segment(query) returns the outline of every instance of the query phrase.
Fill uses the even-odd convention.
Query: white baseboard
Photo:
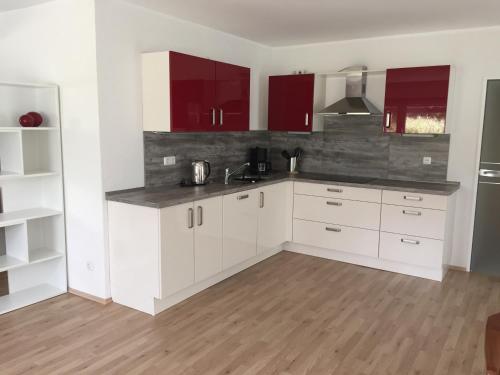
[[[438,281],[442,281],[446,271],[440,268],[436,269],[388,261],[382,259],[369,257],[345,252],[289,242],[283,245],[284,250],[313,256],[349,263],[372,268],[424,278]]]
[[[230,277],[237,273],[238,273],[282,251],[282,246],[281,246],[273,250],[259,254],[256,256],[219,273],[207,279],[197,283],[177,293],[162,299],[154,299],[154,311],[150,314],[155,315],[184,300],[202,291],[207,288],[220,282],[225,279]]]

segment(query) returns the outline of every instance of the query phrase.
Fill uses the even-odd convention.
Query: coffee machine
[[[271,165],[268,161],[267,153],[268,151],[266,148],[256,147],[250,149],[250,173],[258,175],[264,175],[269,174],[271,169]]]

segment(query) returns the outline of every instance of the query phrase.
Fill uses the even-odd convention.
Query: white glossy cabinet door
[[[289,206],[291,205],[292,195],[291,185],[287,182],[277,184],[264,187],[258,190],[259,196],[259,209],[258,220],[257,243],[257,253],[261,253],[278,248],[282,244],[287,241],[287,226],[291,220],[289,213]]]
[[[222,271],[222,196],[194,202],[195,218],[194,242],[195,260],[195,282],[201,281],[214,275]]]
[[[193,284],[194,282],[194,216],[193,203],[189,203],[161,209],[160,215],[161,231],[161,297],[163,298],[173,294]]]
[[[250,190],[242,192],[223,196],[223,269],[227,269],[256,255],[257,239],[258,190]]]

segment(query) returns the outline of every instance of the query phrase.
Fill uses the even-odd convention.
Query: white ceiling
[[[500,0],[494,0],[124,0],[131,3],[239,36],[270,46],[281,46],[360,38],[487,26],[500,25]],[[0,0],[0,12],[29,6],[45,2],[50,0]]]
[[[0,12],[3,12],[21,8],[23,8],[31,6],[50,1],[51,0],[0,0]]]
[[[500,0],[495,0],[125,0],[129,2],[180,18],[204,25],[267,45],[278,46],[401,34],[487,26],[500,25]]]

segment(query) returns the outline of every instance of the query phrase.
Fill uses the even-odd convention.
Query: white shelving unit
[[[66,251],[60,122],[59,109],[59,91],[56,85],[0,83],[0,227],[2,244],[0,242],[0,272],[8,272],[8,295],[0,296],[0,314],[8,312],[67,292]],[[18,123],[18,116],[31,111],[41,112],[45,122],[38,128],[22,128]]]

